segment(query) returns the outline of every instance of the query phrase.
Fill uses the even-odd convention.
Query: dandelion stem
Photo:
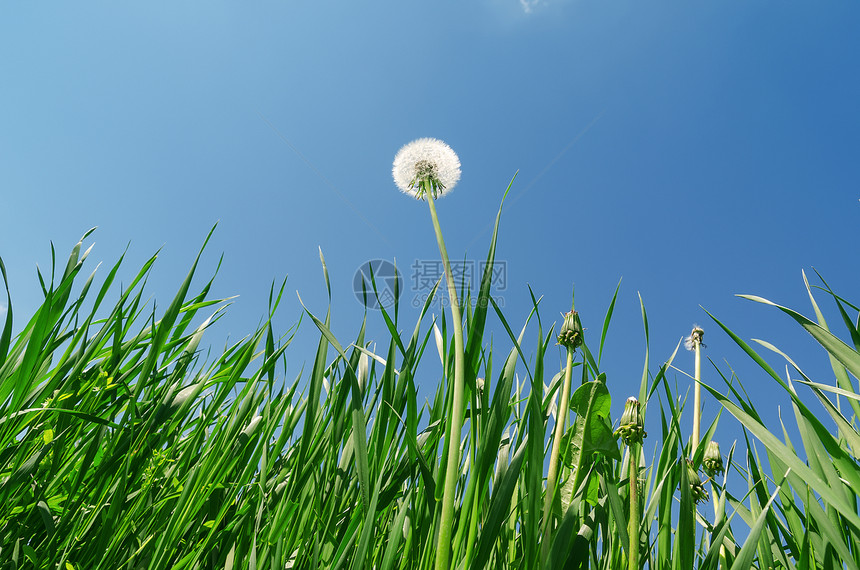
[[[424,179],[421,183],[424,195],[428,202],[445,273],[449,293],[454,333],[454,355],[455,361],[453,395],[446,433],[446,439],[448,448],[445,472],[445,480],[435,565],[436,570],[449,570],[454,503],[460,463],[460,434],[462,430],[465,368],[462,320],[456,288],[446,248],[439,223],[430,182]]]
[[[471,563],[474,548],[476,541],[478,523],[480,516],[480,503],[478,493],[473,493],[472,504],[472,508],[469,520],[469,530],[466,542],[466,547],[465,558],[467,565]]]
[[[639,442],[628,445],[629,459],[629,486],[630,508],[630,517],[628,523],[629,547],[628,570],[639,570],[639,564],[640,507],[638,478],[639,472]]]
[[[695,455],[696,449],[699,443],[700,437],[701,409],[701,387],[700,383],[701,375],[701,342],[698,338],[694,337],[692,342],[695,353],[695,365],[694,376],[695,380],[694,387],[694,411],[691,455]]]
[[[477,534],[480,509],[480,493],[477,492],[477,477],[470,477],[467,491],[465,495],[467,502],[471,496],[472,507],[471,514],[469,518],[468,535],[466,541],[465,561],[467,566],[471,563]],[[481,422],[477,419],[470,423],[471,427],[470,448],[470,465],[476,465],[477,459],[477,446],[481,438],[480,428]],[[475,401],[480,407],[481,398],[480,387],[475,395]],[[473,413],[478,414],[477,410],[473,409]]]
[[[574,348],[568,346],[566,368],[562,391],[557,411],[552,450],[551,451],[543,513],[543,527],[541,545],[541,555],[542,565],[545,565],[549,554],[552,536],[552,503],[554,498],[557,479],[561,443],[568,414],[573,362]]]

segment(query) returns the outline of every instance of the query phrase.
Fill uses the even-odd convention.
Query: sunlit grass
[[[618,290],[610,295],[606,315],[580,315],[590,334],[559,364],[556,326],[542,322],[535,297],[532,315],[504,315],[489,295],[500,211],[487,256],[488,268],[474,295],[464,288],[463,349],[459,354],[449,313],[430,319],[431,297],[419,313],[398,306],[365,316],[383,322],[389,338],[371,344],[362,321],[356,338],[344,343],[329,330],[330,315],[307,313],[303,326],[276,332],[271,324],[284,287],[271,289],[269,317],[244,339],[216,354],[203,355],[205,330],[223,312],[224,300],[208,299],[211,280],[193,291],[197,261],[161,316],[145,302],[143,286],[156,258],[147,261],[127,287],[113,284],[122,259],[101,277],[81,273],[88,254],[79,242],[61,274],[42,279],[45,300],[13,339],[12,298],[0,338],[0,568],[89,569],[144,568],[339,568],[430,569],[436,564],[448,443],[445,437],[458,353],[464,364],[464,422],[460,433],[449,556],[451,568],[740,568],[857,568],[860,562],[858,397],[853,383],[860,374],[858,309],[824,285],[853,346],[832,335],[809,288],[817,323],[778,305],[827,351],[834,369],[835,385],[808,377],[787,357],[786,375],[778,374],[753,348],[719,321],[715,321],[791,399],[800,441],[791,441],[782,426],[765,426],[757,410],[768,404],[749,401],[736,377],[714,369],[725,382],[703,388],[742,424],[749,439],[729,448],[724,474],[705,475],[702,467],[709,441],[720,439],[716,420],[699,435],[686,432],[688,413],[669,379],[678,349],[656,370],[650,369],[648,317],[641,306],[646,353],[639,391],[619,394],[600,370]],[[652,430],[642,444],[622,442],[610,403],[636,396]],[[319,335],[317,354],[300,356],[311,364],[298,378],[285,378],[284,356],[295,333]],[[801,386],[827,412],[827,424],[800,395]],[[491,344],[485,330],[490,319],[508,333]],[[420,403],[416,385],[438,385],[430,401]],[[556,448],[558,459],[546,497],[547,476]],[[441,358],[443,379],[429,362]],[[631,478],[637,489],[631,509]]]

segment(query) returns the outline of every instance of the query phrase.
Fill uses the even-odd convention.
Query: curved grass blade
[[[7,295],[6,314],[4,325],[0,337],[0,369],[1,371],[10,347],[13,319],[11,296],[9,289],[6,269],[1,257],[0,259],[0,273],[2,276]]]
[[[781,487],[788,475],[788,471],[776,489],[762,509],[750,531],[748,536],[731,567],[731,570],[746,570],[752,567],[761,534],[770,513],[770,508],[773,502],[778,495]]]
[[[738,295],[743,298],[776,307],[791,317],[799,324],[831,355],[850,371],[856,378],[860,379],[860,354],[846,344],[827,330],[794,310],[779,305],[761,297],[749,295]]]
[[[598,353],[597,364],[600,364],[605,341],[610,323],[614,310],[618,294],[620,290],[621,280],[619,280],[608,309],[605,316],[600,338]],[[647,360],[646,365],[647,367]]]

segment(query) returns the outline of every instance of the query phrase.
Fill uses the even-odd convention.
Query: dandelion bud
[[[704,468],[708,475],[713,478],[715,475],[724,473],[724,466],[718,442],[711,440],[707,446],[703,462]]]
[[[485,383],[485,379],[480,377],[476,378],[476,409],[480,410],[482,407],[482,399]]]
[[[623,440],[628,446],[634,443],[641,444],[643,440],[647,435],[644,429],[644,419],[641,413],[639,401],[634,397],[629,397],[625,404],[625,409],[619,427],[615,433],[621,436]]]
[[[574,349],[581,345],[583,341],[583,330],[577,311],[572,311],[564,314],[564,322],[557,338],[558,344],[566,347],[570,349]]]
[[[701,480],[697,470],[691,460],[686,460],[687,466],[687,475],[693,499],[697,503],[704,501],[708,502],[708,495]]]

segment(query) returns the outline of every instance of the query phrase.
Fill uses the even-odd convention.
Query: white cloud
[[[525,13],[531,13],[533,9],[541,3],[541,0],[519,0],[520,4],[523,9]]]

